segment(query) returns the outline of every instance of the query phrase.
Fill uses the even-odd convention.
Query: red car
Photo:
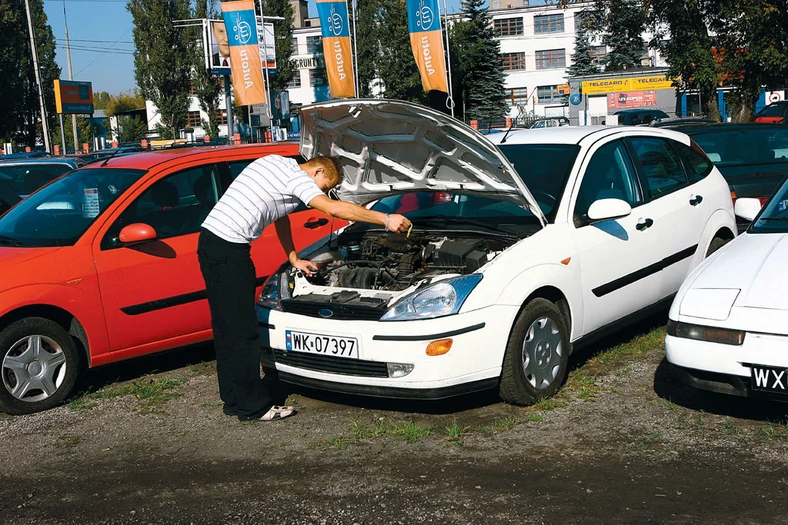
[[[212,339],[205,287],[197,262],[196,247],[201,223],[231,181],[254,159],[270,154],[280,154],[301,160],[296,143],[276,143],[260,145],[195,148],[141,153],[99,161],[58,178],[15,206],[0,218],[0,410],[10,414],[30,413],[54,407],[66,398],[85,369]],[[295,247],[301,249],[348,222],[331,218],[311,209],[290,215]],[[286,257],[272,226],[251,246],[260,284],[285,261]]]
[[[778,123],[782,124],[786,123],[788,115],[788,101],[779,101],[766,106],[755,115],[755,122],[766,123]]]

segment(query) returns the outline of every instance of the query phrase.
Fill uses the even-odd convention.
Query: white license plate
[[[359,356],[357,339],[350,337],[342,337],[320,334],[286,330],[286,350],[291,351],[304,352],[331,356],[353,358],[358,359]]]

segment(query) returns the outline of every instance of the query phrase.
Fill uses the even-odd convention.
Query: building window
[[[527,88],[525,87],[520,87],[516,88],[511,88],[508,90],[507,97],[511,106],[518,106],[527,104],[528,97]]]
[[[510,36],[523,35],[523,17],[517,17],[515,18],[508,18],[496,19],[493,21],[494,25],[494,31],[497,36]]]
[[[226,110],[222,110],[218,116],[218,125],[227,125],[227,114]]]
[[[322,36],[307,36],[307,53],[312,54],[317,54],[323,52],[322,43]]]
[[[314,87],[323,86],[327,85],[326,71],[322,69],[309,69],[310,79],[310,87]]]
[[[186,127],[192,128],[201,126],[201,117],[199,111],[191,111],[187,113],[187,118]]]
[[[525,52],[518,52],[516,53],[503,53],[499,55],[501,60],[502,65],[504,70],[522,70],[526,69],[525,58]]]
[[[589,31],[589,25],[592,21],[592,11],[579,11],[574,13],[574,24],[575,32],[578,32],[582,30]]]
[[[293,37],[291,42],[292,48],[292,54],[299,54],[298,51],[298,41],[296,37]]]
[[[534,31],[536,34],[564,32],[564,18],[563,14],[555,14],[551,15],[534,16]]]
[[[605,58],[607,54],[606,50],[606,46],[602,45],[600,46],[592,46],[590,50],[590,54],[592,59],[592,63],[598,65],[604,65],[605,61]]]
[[[565,49],[554,49],[552,50],[548,50],[536,51],[536,69],[550,69],[566,67]]]
[[[537,102],[540,104],[566,104],[567,100],[567,95],[559,93],[557,85],[553,85],[549,86],[537,86]]]
[[[301,86],[301,74],[300,70],[297,70],[294,74],[293,78],[292,78],[288,84],[288,88],[300,88]]]

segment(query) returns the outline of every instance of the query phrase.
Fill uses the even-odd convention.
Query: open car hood
[[[545,225],[546,218],[512,165],[499,149],[478,132],[452,117],[426,107],[406,102],[380,99],[350,99],[318,103],[302,107],[301,154],[308,159],[318,155],[337,156],[344,167],[344,181],[340,188],[340,198],[361,204],[393,194],[415,191],[459,191],[482,194],[494,194],[528,209]]]

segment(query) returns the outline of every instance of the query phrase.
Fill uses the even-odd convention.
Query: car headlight
[[[282,271],[271,275],[264,284],[260,295],[258,298],[258,304],[266,308],[280,310],[281,308],[280,301],[283,299],[289,299],[292,294],[293,283],[288,271]]]
[[[713,327],[686,323],[669,320],[667,327],[667,334],[675,337],[738,346],[742,345],[744,341],[745,335],[744,331]]]
[[[418,290],[404,297],[394,305],[381,317],[380,321],[395,321],[429,319],[455,314],[459,311],[464,302],[474,288],[482,278],[482,274],[471,274],[465,276],[443,280]]]

